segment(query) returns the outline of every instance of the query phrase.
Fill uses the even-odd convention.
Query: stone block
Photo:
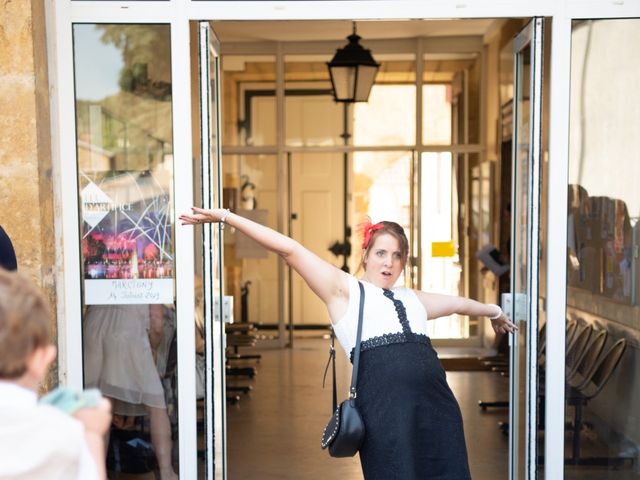
[[[17,158],[22,162],[26,159],[34,157],[37,149],[35,96],[33,77],[19,76],[8,79],[0,77],[0,96],[3,106],[0,112],[0,152],[0,166],[10,167],[8,158]]]
[[[16,1],[4,2],[0,11],[0,78],[8,74],[16,74],[33,73],[34,69],[33,37],[32,26],[32,12],[31,1],[20,0]]]

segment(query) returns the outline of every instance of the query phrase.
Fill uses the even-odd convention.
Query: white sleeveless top
[[[403,328],[392,300],[383,295],[383,289],[365,281],[361,281],[364,287],[365,296],[361,342],[392,334],[402,334]],[[344,315],[333,327],[337,338],[348,356],[354,347],[356,342],[360,295],[358,279],[349,274],[349,301],[347,309]],[[427,312],[414,291],[405,287],[396,287],[391,289],[395,298],[403,303],[406,310],[408,322],[412,333],[426,336],[427,326]]]

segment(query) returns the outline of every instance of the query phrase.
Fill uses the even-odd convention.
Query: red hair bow
[[[371,240],[374,231],[381,229],[384,226],[382,222],[377,223],[372,225],[370,219],[369,219],[361,225],[363,229],[363,239],[362,248],[363,250],[367,248]]]

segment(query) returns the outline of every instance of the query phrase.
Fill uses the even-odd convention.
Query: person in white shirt
[[[52,406],[38,403],[37,391],[56,355],[56,348],[50,342],[50,313],[44,296],[32,282],[24,276],[15,272],[9,272],[0,268],[0,480],[33,480],[103,480],[107,478],[104,460],[104,439],[111,420],[111,407],[109,402],[103,398],[97,407],[80,409],[72,416]]]

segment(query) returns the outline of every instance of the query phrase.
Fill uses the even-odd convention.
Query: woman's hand
[[[512,323],[503,311],[500,316],[494,319],[491,319],[491,323],[493,328],[496,333],[513,333],[519,329],[514,323]]]
[[[192,214],[183,214],[179,216],[179,220],[181,220],[183,225],[191,225],[205,223],[214,223],[221,222],[228,215],[229,211],[228,209],[220,209],[208,210],[195,207],[192,207]]]

